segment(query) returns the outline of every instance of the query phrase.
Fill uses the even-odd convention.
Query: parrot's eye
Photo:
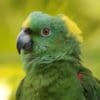
[[[32,34],[32,30],[29,28],[25,28],[24,31],[25,33],[31,35]]]
[[[50,28],[44,28],[43,30],[42,28],[41,35],[44,36],[49,36],[51,32],[50,33]]]

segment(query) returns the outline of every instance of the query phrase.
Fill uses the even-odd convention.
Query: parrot
[[[82,64],[81,53],[81,45],[83,41],[82,34],[82,33],[77,24],[67,16],[63,14],[54,15],[50,15],[46,13],[39,11],[32,11],[28,16],[23,23],[20,31],[17,37],[16,43],[16,47],[21,58],[24,67],[23,68],[25,72],[25,76],[21,81],[17,89],[16,94],[16,100],[100,100],[100,83],[99,79],[96,78],[89,69]]]

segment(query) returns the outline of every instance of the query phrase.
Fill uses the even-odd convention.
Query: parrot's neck
[[[41,100],[38,98],[40,97],[44,99],[40,99],[43,100],[56,100],[56,98],[62,98],[64,94],[65,95],[66,95],[67,100],[73,100],[73,97],[71,95],[72,93],[75,97],[77,95],[77,91],[78,92],[81,93],[79,81],[75,81],[78,80],[77,77],[78,68],[76,67],[80,67],[81,68],[79,63],[77,62],[72,62],[61,60],[63,61],[56,61],[51,63],[45,64],[36,65],[33,69],[33,65],[30,70],[29,72],[28,70],[25,81],[26,83],[25,87],[30,90],[31,89],[26,87],[31,87],[32,89],[31,94],[34,93],[33,97],[31,98],[37,98],[39,99],[36,100]],[[67,95],[66,91],[70,91],[69,96]],[[73,92],[73,88],[76,86],[75,90],[76,92]],[[74,99],[77,100],[77,97]],[[64,99],[60,99],[58,100],[62,100]],[[53,92],[53,96],[52,94]],[[82,98],[81,100],[83,100]],[[45,98],[46,97],[48,98]],[[49,99],[50,98],[52,99]]]
[[[24,66],[25,64],[24,68],[25,66],[26,73],[31,71],[36,72],[36,70],[40,70],[42,68],[43,69],[47,69],[48,67],[47,66],[51,67],[55,65],[56,64],[58,64],[58,69],[60,67],[59,64],[59,63],[62,64],[65,62],[66,63],[65,67],[66,66],[70,64],[73,66],[74,63],[76,66],[80,64],[80,59],[77,55],[77,58],[76,56],[72,56],[68,55],[70,56],[66,55],[68,56],[65,55],[60,57],[60,56],[55,57],[51,57],[47,55],[48,56],[42,57],[37,57],[37,58],[33,60],[29,58],[29,59],[25,61]]]

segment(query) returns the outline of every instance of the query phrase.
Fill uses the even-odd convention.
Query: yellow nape
[[[26,28],[29,27],[30,19],[30,17],[29,17],[23,22],[22,27]]]
[[[61,19],[62,17],[62,21],[63,19],[68,29],[69,33],[76,37],[76,38],[79,42],[83,42],[83,39],[81,35],[82,32],[74,21],[73,21],[68,17],[64,15],[62,15]]]

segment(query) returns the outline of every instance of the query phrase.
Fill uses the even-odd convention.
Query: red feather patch
[[[77,73],[77,78],[80,80],[83,78],[84,74],[80,72]]]

